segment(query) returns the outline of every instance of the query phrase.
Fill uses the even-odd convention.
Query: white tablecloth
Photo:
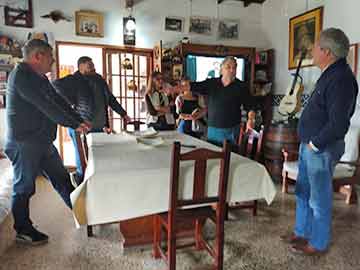
[[[74,215],[78,225],[92,225],[119,221],[167,211],[169,204],[170,160],[172,142],[176,140],[182,143],[216,149],[220,149],[208,143],[176,132],[163,132],[159,135],[166,141],[162,146],[152,147],[137,143],[135,137],[127,134],[108,135],[103,133],[96,133],[88,135],[89,154],[89,160],[85,175],[85,180],[71,195]],[[231,158],[228,191],[228,202],[239,202],[264,198],[269,205],[275,197],[276,191],[273,183],[264,166],[256,162],[232,153]],[[180,189],[184,198],[188,198],[192,195],[193,177],[193,163],[187,161],[180,169],[182,179],[186,179]],[[207,194],[216,194],[219,168],[217,162],[211,161],[207,167],[207,173],[210,180],[207,186]],[[182,148],[182,152],[192,150],[188,148]]]

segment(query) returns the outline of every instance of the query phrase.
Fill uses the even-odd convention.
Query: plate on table
[[[154,147],[162,145],[165,141],[160,137],[154,137],[150,138],[146,137],[147,138],[142,137],[138,137],[137,139],[136,137],[137,143],[139,143],[150,146],[154,146]]]

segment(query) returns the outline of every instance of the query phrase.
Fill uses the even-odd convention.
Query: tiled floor
[[[285,269],[328,270],[360,270],[360,211],[358,205],[348,206],[337,195],[335,199],[334,214],[334,236],[333,243],[328,253],[321,257],[307,258],[291,254],[286,245],[279,241],[279,235],[291,228],[294,218],[294,210],[295,204],[293,195],[284,195],[279,193],[271,207],[261,203],[259,207],[259,213],[257,217],[252,217],[249,212],[244,210],[232,213],[232,219],[226,223],[225,236],[226,234],[224,269],[279,270]],[[87,239],[85,228],[79,230],[75,228],[71,213],[47,183],[39,183],[36,193],[31,202],[31,217],[40,229],[49,234],[51,240],[47,245],[39,247],[27,247],[11,244],[0,259],[0,269],[13,270],[47,269],[56,270],[80,269],[87,270],[98,270],[102,269],[111,270],[164,269],[166,265],[151,258],[151,247],[132,248],[124,251],[119,243],[120,235],[116,225],[98,226],[95,230],[96,238]],[[178,253],[177,260],[177,269],[202,269],[210,262],[210,258],[204,253],[194,253],[190,250],[183,250]]]

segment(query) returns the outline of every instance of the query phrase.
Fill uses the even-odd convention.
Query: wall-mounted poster
[[[32,0],[20,0],[14,1],[8,0],[4,0],[4,3],[1,3],[2,6],[4,6],[4,11],[5,25],[11,26],[22,27],[32,28],[33,26],[33,17],[32,4]]]
[[[294,17],[289,20],[289,69],[293,69],[296,68],[302,51],[305,50],[306,54],[304,59],[302,62],[302,67],[307,66],[312,66],[312,50],[315,42],[319,37],[320,33],[322,29],[323,13],[323,6],[309,11],[300,15]]]
[[[192,16],[191,18],[190,16],[190,21],[189,32],[192,33],[207,35],[211,35],[213,31],[212,30],[212,19],[208,17],[206,17]]]
[[[221,19],[223,20],[219,20],[218,29],[218,39],[238,39],[239,37],[239,21],[237,20],[225,19]]]
[[[184,22],[184,18],[176,17],[166,17],[165,20],[165,30],[168,31],[182,32],[183,30]]]

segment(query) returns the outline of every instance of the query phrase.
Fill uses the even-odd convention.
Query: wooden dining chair
[[[237,143],[235,147],[235,152],[241,155],[256,161],[259,162],[261,161],[261,154],[263,138],[264,130],[264,126],[262,126],[259,132],[252,129],[246,130],[246,126],[243,122],[240,125],[240,130],[239,137]],[[252,209],[253,216],[257,216],[257,200],[249,202],[236,202],[228,205],[226,212],[226,217],[228,220],[228,211],[235,209]]]
[[[201,250],[205,249],[215,260],[213,269],[222,270],[223,266],[224,228],[225,206],[229,171],[230,153],[230,144],[225,141],[223,148],[220,152],[202,148],[197,149],[184,153],[180,153],[181,147],[180,142],[175,142],[173,146],[171,162],[171,167],[169,205],[169,211],[154,216],[153,254],[155,258],[163,258],[166,262],[168,266],[168,270],[176,270],[176,249],[192,246],[195,246],[197,250]],[[180,163],[185,163],[190,161],[194,161],[193,195],[191,199],[185,199],[179,198],[179,188],[181,185],[180,181],[188,181],[188,179],[180,179]],[[217,195],[209,196],[205,193],[207,180],[206,173],[207,161],[217,159],[220,163],[220,168]],[[195,228],[194,234],[195,242],[178,246],[176,237],[181,228],[180,224],[194,224]],[[216,226],[216,235],[215,244],[212,246],[203,238],[202,229],[204,222],[208,219],[212,220]],[[166,230],[166,250],[162,246],[162,229]]]
[[[85,172],[87,166],[88,158],[88,147],[86,139],[86,135],[82,133],[76,132],[76,136],[77,150],[79,153],[79,155],[81,163],[82,170],[84,173],[83,175],[85,175]],[[87,228],[87,233],[88,237],[92,237],[93,235],[93,227],[90,225],[88,225]]]
[[[146,123],[139,120],[134,120],[130,121],[124,121],[124,129],[127,130],[129,126],[133,126],[133,131],[139,131],[141,125],[145,125]]]
[[[334,170],[333,179],[333,190],[345,194],[345,200],[346,204],[352,204],[357,202],[357,194],[355,189],[355,185],[360,183],[360,150],[356,161],[339,161]],[[296,182],[298,171],[298,152],[294,151],[290,151],[284,148],[282,151],[283,152],[284,160],[282,174],[282,193],[288,193],[288,188],[289,184]],[[360,137],[359,139],[359,150],[360,148]]]

